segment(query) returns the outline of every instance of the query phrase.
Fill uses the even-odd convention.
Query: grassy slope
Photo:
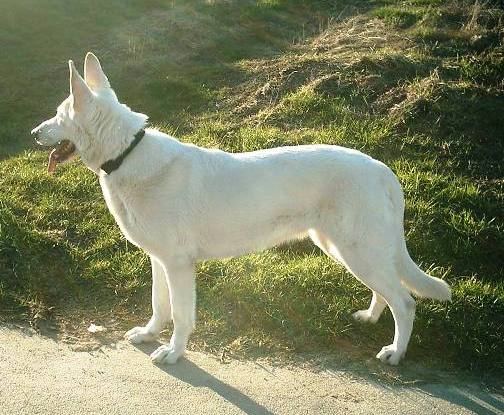
[[[32,319],[52,315],[58,324],[89,324],[89,308],[103,319],[115,313],[136,312],[140,321],[148,316],[149,271],[146,257],[124,241],[104,205],[96,179],[79,164],[67,165],[53,178],[44,174],[45,154],[32,150],[27,131],[51,112],[67,92],[66,58],[81,59],[88,48],[97,51],[120,97],[133,108],[148,113],[155,124],[193,143],[239,151],[289,144],[322,142],[356,147],[390,164],[404,185],[407,201],[406,225],[408,244],[414,258],[433,274],[447,279],[454,288],[454,302],[448,305],[419,300],[414,333],[408,355],[410,362],[429,360],[440,354],[447,365],[504,371],[504,333],[503,141],[504,121],[500,114],[504,101],[501,10],[467,3],[429,0],[347,3],[287,1],[207,2],[106,2],[69,3],[58,0],[45,0],[30,8],[28,2],[5,1],[0,7],[0,37],[10,40],[0,62],[0,150],[5,158],[0,164],[0,306],[9,313],[23,311]],[[366,357],[391,340],[393,323],[388,312],[374,328],[355,324],[349,313],[368,304],[367,289],[305,241],[236,259],[206,262],[199,266],[199,325],[193,344],[201,348],[243,350],[312,350],[314,346],[343,347],[347,352]],[[67,322],[67,315],[84,316],[81,322]]]

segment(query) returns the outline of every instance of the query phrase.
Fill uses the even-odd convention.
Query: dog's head
[[[147,119],[145,115],[132,112],[128,107],[119,103],[102,68],[98,59],[93,53],[89,52],[85,57],[84,80],[76,69],[73,61],[69,61],[70,95],[60,104],[54,117],[43,122],[31,131],[39,145],[56,147],[51,154],[49,166],[50,171],[59,163],[69,160],[78,154],[92,170],[97,171],[103,162],[118,155],[126,139],[143,127]]]

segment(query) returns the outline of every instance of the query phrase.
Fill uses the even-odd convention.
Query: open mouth
[[[76,146],[70,141],[65,139],[59,142],[56,147],[51,152],[49,158],[48,165],[47,169],[49,173],[54,173],[57,165],[72,159],[75,154]]]

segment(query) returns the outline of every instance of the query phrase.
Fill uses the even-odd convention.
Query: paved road
[[[314,370],[298,367],[276,367],[263,363],[233,361],[225,365],[213,357],[201,353],[191,352],[174,367],[157,367],[150,362],[148,354],[155,346],[136,348],[124,342],[93,352],[74,352],[66,345],[35,335],[31,336],[5,328],[0,328],[0,411],[1,415],[20,414],[199,414],[375,414],[504,414],[504,396],[484,392],[473,386],[459,387],[452,385],[429,384],[407,387],[392,387],[363,379],[351,374],[327,369]]]

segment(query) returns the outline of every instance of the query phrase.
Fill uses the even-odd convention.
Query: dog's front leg
[[[163,267],[159,261],[151,256],[152,276],[152,317],[145,327],[136,327],[128,331],[124,336],[132,343],[137,344],[152,341],[156,339],[160,332],[172,318],[171,305],[169,295],[169,290],[167,282],[167,277]]]
[[[196,303],[195,280],[194,264],[189,260],[182,260],[178,259],[169,261],[163,263],[164,268],[167,275],[173,316],[174,330],[169,344],[161,346],[151,354],[152,360],[156,363],[163,363],[174,364],[180,356],[184,354],[189,337],[194,327],[195,321],[195,307]]]

